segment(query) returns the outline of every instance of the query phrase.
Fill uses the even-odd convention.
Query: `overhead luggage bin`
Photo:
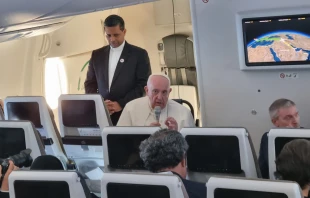
[[[56,0],[50,1],[30,0],[26,1],[20,0],[12,0],[10,1],[0,1],[0,43],[3,42],[17,39],[35,36],[49,33],[58,29],[68,22],[73,16],[99,11],[105,10],[137,4],[155,1],[155,0],[105,0]]]

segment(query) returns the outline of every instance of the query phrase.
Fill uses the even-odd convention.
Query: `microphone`
[[[157,123],[158,122],[159,123],[160,116],[161,112],[161,107],[159,106],[155,106],[154,111]]]

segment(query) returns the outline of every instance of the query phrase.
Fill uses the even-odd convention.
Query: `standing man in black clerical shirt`
[[[109,45],[93,51],[89,65],[86,80],[84,84],[86,93],[88,94],[93,93],[100,93],[104,99],[110,114],[113,125],[116,125],[123,109],[128,102],[143,96],[144,92],[144,86],[146,86],[147,80],[151,72],[150,63],[147,51],[141,48],[132,45],[126,42],[125,39],[126,32],[124,20],[119,15],[111,15],[105,19],[104,24],[105,35],[109,43]]]

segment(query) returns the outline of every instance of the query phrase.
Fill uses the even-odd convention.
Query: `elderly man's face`
[[[275,126],[277,127],[284,128],[288,127],[289,128],[299,128],[300,126],[299,121],[300,123],[300,119],[298,111],[296,107],[297,106],[290,106],[292,107],[280,108],[278,111],[278,117],[273,119],[272,121]]]
[[[165,108],[168,100],[171,89],[169,85],[169,82],[165,77],[161,76],[152,76],[150,80],[150,83],[145,88],[146,93],[150,100],[150,102],[153,109],[156,106],[160,106],[162,109]]]

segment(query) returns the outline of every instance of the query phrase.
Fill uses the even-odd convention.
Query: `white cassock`
[[[154,112],[154,111],[151,107],[150,102],[148,96],[139,98],[127,103],[124,109],[118,122],[117,126],[150,126],[151,123],[156,122],[156,118]],[[194,120],[192,115],[189,109],[178,103],[172,100],[168,100],[167,104],[165,108],[161,110],[160,119],[159,123],[160,123],[162,128],[168,128],[165,124],[166,118],[170,117],[174,118],[177,122],[179,131],[185,127],[194,127]]]

